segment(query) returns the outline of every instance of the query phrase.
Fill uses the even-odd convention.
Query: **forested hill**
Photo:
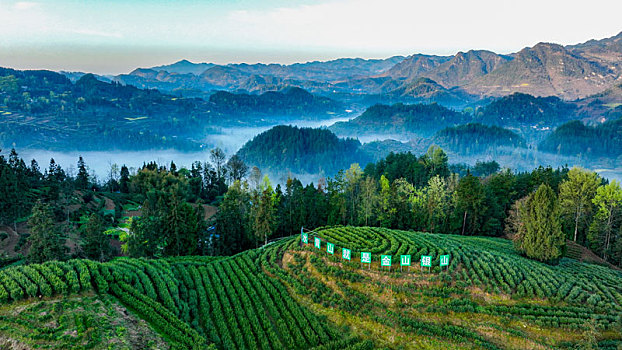
[[[174,148],[182,150],[198,149],[201,145],[197,140],[203,140],[207,132],[213,127],[242,125],[277,116],[317,116],[336,111],[340,108],[338,103],[323,97],[316,97],[301,89],[292,89],[260,95],[238,95],[227,93],[218,93],[209,101],[196,98],[181,98],[164,94],[156,90],[139,89],[133,86],[104,82],[87,73],[74,83],[62,74],[49,71],[23,71],[0,68],[0,147],[39,148],[62,150],[75,149],[90,150]]]
[[[341,104],[329,98],[316,96],[300,88],[291,87],[281,91],[274,91],[266,92],[260,95],[240,94],[235,94],[223,91],[220,91],[210,96],[209,101],[214,104],[217,111],[224,114],[233,115],[262,114],[276,114],[284,116],[306,114],[325,114],[328,112],[335,112],[341,108]]]
[[[565,102],[556,97],[535,97],[531,95],[520,93],[515,93],[511,95],[499,98],[484,107],[477,110],[475,120],[482,123],[503,126],[555,126],[572,119],[577,119],[576,114],[577,108],[575,104]]]
[[[457,153],[466,154],[480,153],[493,150],[498,147],[505,146],[515,148],[527,146],[525,140],[517,134],[509,130],[496,126],[489,126],[478,123],[470,123],[468,124],[445,128],[437,133],[434,138],[434,141],[443,147],[451,150]]]
[[[587,126],[579,121],[572,121],[560,126],[540,144],[539,148],[545,151],[567,155],[581,155],[589,157],[605,157],[616,158],[622,156],[622,118],[615,120],[606,122],[596,126]]]
[[[340,139],[330,131],[325,129],[300,128],[291,126],[277,126],[258,135],[242,147],[237,153],[249,166],[257,166],[261,169],[269,172],[274,171],[285,172],[319,174],[331,175],[342,169],[347,168],[352,163],[368,163],[366,157],[358,150],[361,144],[358,140],[350,139]]]
[[[389,133],[417,135],[420,136],[431,136],[437,131],[445,127],[464,123],[471,119],[470,115],[451,110],[435,103],[429,104],[416,104],[408,105],[399,103],[392,105],[375,105],[369,108],[362,114],[358,117],[347,122],[339,122],[330,127],[334,133],[346,135],[369,134]]]

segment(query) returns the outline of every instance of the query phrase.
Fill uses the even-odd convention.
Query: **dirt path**
[[[0,232],[7,232],[8,237],[0,242],[0,252],[6,253],[10,258],[18,254],[15,251],[15,247],[19,241],[20,237],[19,234],[14,231],[12,227],[6,226],[0,226]]]

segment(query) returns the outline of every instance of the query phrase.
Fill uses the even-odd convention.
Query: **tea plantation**
[[[119,258],[107,263],[78,260],[11,267],[0,271],[0,348],[72,348],[95,349],[121,348],[224,349],[537,349],[618,349],[622,347],[622,272],[605,267],[565,258],[557,265],[551,266],[523,258],[514,251],[510,240],[409,232],[375,228],[329,227],[308,232],[309,244],[302,244],[300,236],[291,237],[230,257],[188,257],[154,260]],[[393,263],[390,267],[380,265],[381,255],[391,255]],[[400,266],[400,255],[411,255],[412,266]],[[440,255],[450,255],[449,266],[440,268]],[[361,263],[361,252],[371,252],[371,263]],[[422,256],[431,258],[431,268],[418,265]],[[342,248],[350,249],[350,261],[342,258]],[[327,253],[326,242],[334,243],[334,254]],[[316,237],[321,241],[319,250],[313,243]]]

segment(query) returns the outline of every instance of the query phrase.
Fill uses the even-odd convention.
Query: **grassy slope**
[[[318,230],[320,238],[336,243],[335,257],[309,246],[300,247],[298,237],[281,240],[262,249],[248,251],[226,259],[184,258],[150,261],[123,258],[102,265],[77,261],[34,268],[43,275],[56,273],[65,284],[65,290],[54,278],[38,279],[31,270],[20,267],[0,271],[0,282],[7,292],[0,315],[29,310],[22,318],[36,320],[19,326],[39,331],[48,321],[67,325],[67,315],[38,312],[38,308],[53,309],[52,303],[70,304],[62,310],[78,310],[86,317],[111,310],[109,306],[97,306],[96,299],[112,303],[110,293],[148,322],[172,345],[179,348],[203,348],[210,344],[219,348],[305,349],[310,348],[334,349],[383,347],[411,349],[572,349],[584,346],[590,337],[585,331],[588,321],[596,326],[595,337],[601,349],[614,349],[621,344],[620,317],[622,313],[622,272],[565,258],[559,266],[552,267],[525,259],[514,253],[510,242],[499,239],[426,234],[370,228],[336,228]],[[396,255],[411,254],[416,265],[421,255],[431,255],[436,266],[440,255],[446,253],[453,257],[447,273],[436,267],[427,273],[415,268],[400,273]],[[81,341],[98,349],[114,326],[103,325],[99,337],[82,336]],[[394,255],[392,273],[381,270],[378,259],[382,253]],[[360,269],[359,251],[372,251],[373,264]],[[342,246],[352,248],[354,261],[344,263],[340,255]],[[0,322],[0,335],[13,339],[24,332],[12,332]],[[100,298],[88,294],[84,299],[74,298],[75,292],[89,293],[100,292]],[[36,299],[18,300],[44,293],[44,306]],[[82,327],[75,322],[64,327],[71,333]],[[64,348],[66,343],[50,342],[50,348]],[[54,297],[56,291],[70,294],[63,298]],[[34,287],[22,277],[40,281]]]

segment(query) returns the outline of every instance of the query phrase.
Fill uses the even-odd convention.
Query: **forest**
[[[361,144],[358,140],[349,138],[341,139],[326,129],[302,128],[280,125],[258,135],[248,142],[237,152],[238,156],[248,164],[256,165],[265,172],[279,173],[284,174],[288,171],[297,174],[301,173],[331,175],[353,163],[366,164],[370,159],[359,149]]]
[[[406,104],[399,103],[391,105],[386,105],[378,104],[367,108],[363,114],[347,122],[339,122],[330,127],[331,131],[340,134],[350,135],[369,134],[377,135],[383,133],[392,134],[390,133],[425,136],[431,136],[437,131],[445,127],[452,126],[465,123],[471,120],[472,116],[468,113],[463,113],[452,110],[435,103],[429,104]]]
[[[588,158],[592,158],[609,157],[615,159],[622,156],[622,118],[615,120],[611,120],[595,126],[586,125],[580,121],[572,121],[559,126],[556,130],[540,143],[540,149],[553,153],[568,155],[579,155]]]
[[[503,147],[516,148],[526,148],[526,140],[514,132],[497,126],[489,126],[478,123],[470,123],[468,124],[460,125],[443,129],[436,133],[433,140],[440,145],[457,153],[466,155],[480,153],[484,153],[491,148]]]
[[[622,266],[622,190],[619,183],[601,178],[596,173],[579,168],[561,168],[539,167],[530,172],[514,173],[494,163],[479,163],[473,168],[450,164],[446,154],[440,147],[431,147],[425,154],[397,153],[362,168],[356,163],[332,177],[320,178],[317,183],[304,184],[292,177],[283,184],[274,184],[256,167],[249,169],[239,155],[228,157],[219,149],[212,150],[210,161],[196,162],[189,169],[149,162],[130,175],[127,166],[112,167],[109,178],[98,181],[91,179],[84,160],[78,159],[76,175],[69,174],[52,161],[43,171],[35,160],[26,164],[13,149],[8,159],[0,158],[0,210],[2,223],[13,228],[27,221],[30,233],[21,239],[26,260],[36,262],[74,257],[87,257],[102,261],[119,254],[135,257],[159,257],[193,255],[228,255],[265,244],[270,240],[294,234],[303,226],[310,229],[330,225],[360,225],[451,234],[514,238],[518,249],[528,256],[553,263],[564,254],[565,239],[589,247],[605,261]],[[530,252],[523,244],[524,237],[543,232],[557,241],[543,252]],[[69,252],[64,243],[70,234],[78,234],[79,247]],[[140,214],[121,218],[122,209],[130,205]],[[209,206],[219,207],[213,216],[203,215]],[[118,226],[127,228],[123,232],[109,233]],[[113,202],[110,207],[101,197]],[[544,213],[535,208],[548,208]]]
[[[558,125],[569,120],[576,119],[579,113],[577,106],[575,104],[564,101],[559,98],[554,96],[544,97],[537,97],[527,94],[519,93],[515,93],[510,95],[498,98],[487,105],[476,109],[474,117],[476,121],[486,124],[505,126],[531,126],[536,125],[541,127]]]

